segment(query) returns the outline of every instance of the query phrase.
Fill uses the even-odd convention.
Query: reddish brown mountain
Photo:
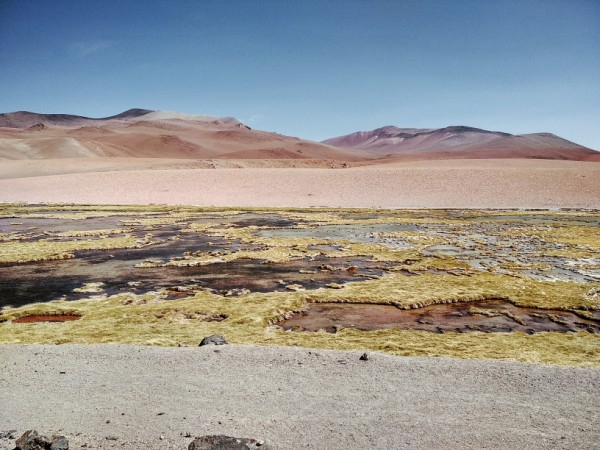
[[[140,109],[135,108],[116,115],[104,118],[92,118],[74,115],[64,114],[41,114],[25,111],[21,111],[9,113],[4,113],[0,114],[0,127],[17,128],[27,128],[39,124],[45,125],[66,126],[80,126],[102,122],[114,119],[120,120],[131,119],[153,112],[152,110]]]
[[[125,158],[173,160],[186,160],[202,167],[201,160],[209,167],[218,166],[213,160],[223,161],[223,165],[232,166],[232,160],[250,161],[252,166],[328,166],[363,160],[362,151],[348,150],[274,133],[253,130],[236,119],[228,117],[221,118],[141,109],[132,109],[117,115],[99,119],[63,114],[39,114],[28,112],[0,114],[0,159],[10,160],[27,159],[102,158]],[[158,161],[150,161],[154,166]],[[238,163],[241,167],[247,163]]]
[[[380,160],[384,158],[399,159],[455,159],[527,158],[573,160],[600,160],[600,153],[549,133],[540,133],[517,135],[496,131],[490,131],[464,126],[454,126],[438,129],[416,129],[387,126],[371,131],[354,133],[325,140],[323,143],[343,148],[364,150]]]

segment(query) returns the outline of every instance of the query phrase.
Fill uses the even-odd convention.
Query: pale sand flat
[[[185,449],[192,439],[190,435],[223,434],[263,439],[278,449],[312,448],[317,449],[413,448],[432,449],[597,448],[599,439],[600,369],[559,367],[496,361],[474,361],[439,358],[395,357],[372,353],[369,361],[359,361],[360,353],[277,347],[228,346],[193,348],[164,348],[117,345],[76,346],[4,345],[0,349],[0,430],[17,429],[19,434],[30,428],[49,434],[59,431],[70,439],[72,449],[86,443],[89,448],[162,449]]]
[[[0,180],[0,202],[58,202],[104,204],[176,204],[210,206],[301,207],[321,206],[373,208],[600,208],[600,163],[564,161],[510,160],[456,161],[424,161],[396,164],[392,167],[366,167],[343,169],[308,169],[276,168],[143,170],[93,173],[81,173]]]

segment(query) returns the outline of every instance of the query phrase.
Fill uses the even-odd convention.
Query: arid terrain
[[[0,202],[60,202],[110,204],[140,204],[149,203],[212,206],[302,207],[311,206],[417,208],[600,208],[600,153],[546,133],[517,136],[466,127],[449,127],[438,130],[422,130],[387,127],[371,132],[360,132],[319,143],[251,129],[235,119],[133,109],[101,120],[62,114],[9,113],[0,115]]]
[[[59,114],[12,113],[0,115],[0,312],[0,405],[0,449],[14,448],[14,440],[1,437],[10,430],[66,434],[73,448],[184,449],[194,436],[220,433],[264,439],[275,448],[594,448],[598,441],[600,370],[600,166],[599,153],[545,132],[518,136],[460,126],[424,130],[389,127],[316,142],[250,129],[238,120],[134,109],[102,120]],[[196,348],[202,337],[222,334],[231,345]]]

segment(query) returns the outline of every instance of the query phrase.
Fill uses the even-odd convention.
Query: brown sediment
[[[531,334],[544,331],[565,332],[586,331],[592,333],[600,333],[600,319],[586,318],[574,311],[568,311],[517,306],[508,301],[500,299],[438,304],[412,309],[400,309],[392,305],[344,303],[310,303],[306,309],[279,323],[285,330],[300,331],[315,331],[324,330],[332,333],[342,328],[353,328],[368,331],[394,328],[398,329],[424,331],[441,333],[448,332],[508,332],[519,331]]]
[[[62,314],[50,314],[46,315],[32,315],[20,317],[11,321],[14,323],[24,323],[47,322],[62,322],[78,320],[82,317],[78,315]]]

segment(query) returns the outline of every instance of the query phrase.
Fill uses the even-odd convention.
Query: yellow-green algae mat
[[[77,250],[141,248],[161,242],[153,234],[153,227],[178,223],[182,232],[253,244],[255,248],[221,253],[191,252],[163,261],[147,261],[148,267],[189,267],[247,259],[276,263],[322,255],[345,258],[364,256],[388,265],[383,276],[311,290],[290,289],[278,292],[245,292],[229,298],[206,289],[194,290],[181,298],[167,301],[164,289],[142,293],[126,292],[110,295],[90,289],[91,296],[80,300],[57,300],[0,310],[0,343],[122,343],[165,346],[196,345],[205,335],[222,334],[232,344],[280,345],[377,351],[396,355],[499,359],[559,365],[600,366],[600,335],[588,332],[496,333],[437,333],[391,329],[370,332],[345,327],[336,333],[284,331],[277,323],[312,302],[346,302],[388,304],[404,307],[418,307],[431,304],[504,298],[519,306],[578,311],[593,318],[600,307],[600,214],[596,211],[359,210],[338,209],[243,209],[143,206],[46,205],[31,206],[10,204],[0,206],[0,263],[5,266],[76,257]],[[82,316],[79,320],[61,323],[13,323],[13,319],[38,314],[72,314]],[[259,218],[264,214],[295,223],[281,228],[258,221],[259,225],[233,226],[238,218]],[[81,232],[77,221],[113,217],[112,223]],[[44,229],[44,219],[64,221],[63,229],[51,231]],[[28,220],[37,219],[36,227],[27,227]]]

